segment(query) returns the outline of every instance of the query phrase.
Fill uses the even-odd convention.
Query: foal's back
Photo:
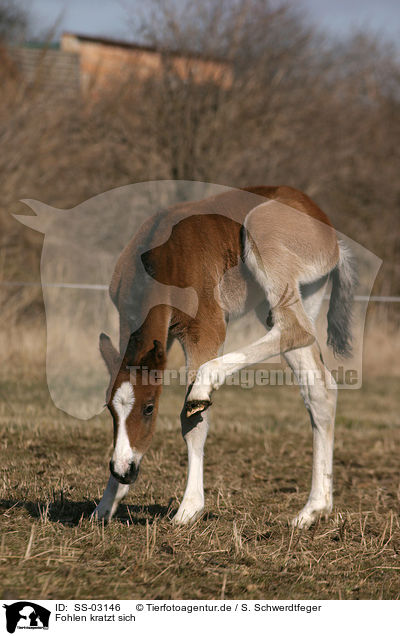
[[[283,207],[291,208],[303,214],[297,215],[299,227],[315,219],[331,230],[331,225],[327,217],[311,199],[298,190],[285,186],[257,186],[238,190],[234,190],[198,201],[182,203],[159,212],[146,222],[125,248],[118,260],[110,286],[110,294],[118,309],[122,312],[124,302],[134,287],[139,264],[143,266],[150,276],[163,285],[181,288],[192,287],[198,295],[200,312],[215,311],[216,304],[224,312],[239,314],[246,310],[260,288],[244,263],[245,236],[244,225],[249,212],[267,201],[275,200],[279,204],[271,210],[275,228],[280,228],[279,209]],[[263,232],[269,232],[267,227],[271,226],[271,212],[264,223]]]

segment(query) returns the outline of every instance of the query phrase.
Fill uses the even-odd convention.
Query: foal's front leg
[[[110,474],[109,480],[101,500],[94,511],[92,516],[97,517],[98,521],[102,519],[110,521],[115,513],[121,500],[125,497],[129,489],[129,485],[120,483]]]
[[[195,323],[195,337],[189,330],[184,345],[185,356],[187,361],[188,387],[186,398],[181,414],[181,426],[182,434],[187,446],[188,454],[188,475],[186,489],[180,506],[173,520],[174,523],[183,524],[191,523],[198,519],[204,508],[203,471],[203,456],[209,421],[209,412],[205,410],[210,404],[209,400],[199,408],[192,409],[188,407],[187,399],[192,387],[191,383],[202,364],[217,355],[225,339],[226,331],[225,319],[220,307],[213,305],[209,307],[202,305],[199,311],[204,317],[200,323],[206,325],[206,316],[213,316],[213,327],[211,331],[205,328],[199,332],[198,326],[199,322]]]
[[[182,434],[186,443],[188,451],[188,475],[186,488],[183,499],[175,516],[173,522],[179,524],[185,524],[194,522],[201,514],[204,508],[203,471],[203,459],[204,447],[208,430],[208,412],[203,411],[188,419],[185,406],[181,414],[181,420]]]

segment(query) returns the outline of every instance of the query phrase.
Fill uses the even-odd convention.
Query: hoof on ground
[[[183,512],[178,511],[171,521],[173,525],[190,525],[196,522],[203,514],[205,508],[202,508],[194,512],[186,510],[181,511]]]
[[[325,522],[327,520],[331,511],[329,510],[323,509],[321,510],[304,510],[299,513],[290,523],[291,527],[301,529],[307,529],[321,518],[324,518]]]
[[[101,521],[108,522],[111,518],[111,511],[107,508],[97,506],[95,510],[93,512],[91,516],[91,520],[101,522]]]

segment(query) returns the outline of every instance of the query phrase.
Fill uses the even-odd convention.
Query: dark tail
[[[330,275],[332,282],[332,288],[327,318],[328,322],[328,335],[327,344],[332,347],[335,355],[339,355],[345,357],[349,357],[352,352],[351,340],[352,340],[351,330],[353,297],[356,281],[355,266],[353,258],[350,251],[344,244],[339,241],[340,254],[338,263],[332,271]]]

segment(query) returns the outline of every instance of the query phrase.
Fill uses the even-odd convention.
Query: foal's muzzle
[[[133,484],[138,476],[139,471],[139,467],[133,462],[131,463],[127,472],[122,475],[116,472],[114,468],[114,463],[112,459],[109,465],[110,471],[113,476],[116,480],[122,484]]]

